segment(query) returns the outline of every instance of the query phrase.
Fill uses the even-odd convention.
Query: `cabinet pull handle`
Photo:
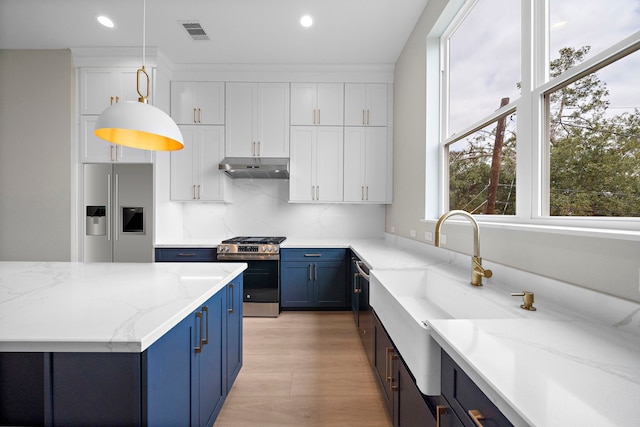
[[[312,186],[311,190],[312,200],[315,200],[315,186]]]
[[[315,275],[315,279],[317,282],[318,278],[318,265],[316,264],[314,264]]]
[[[365,125],[365,111],[363,108],[362,113],[362,124]]]
[[[182,257],[193,257],[197,255],[194,253],[178,253],[177,256]]]
[[[199,345],[194,347],[195,354],[196,353],[200,353],[202,350],[202,331],[203,325],[202,312],[196,312],[195,315],[199,320]]]
[[[353,291],[354,293],[358,293],[362,292],[358,289],[357,283],[358,285],[358,281],[359,273],[355,272],[353,276]]]
[[[389,356],[393,351],[393,347],[387,347],[386,349],[385,364],[385,372],[386,380],[387,382],[391,382],[391,378],[392,379],[390,374],[391,370],[389,364],[390,357]]]
[[[209,330],[209,321],[208,306],[203,306],[202,308],[202,312],[206,314],[205,331],[205,338],[201,340],[203,341],[202,342],[203,347],[204,345],[208,344]]]
[[[442,417],[446,415],[448,415],[448,407],[444,405],[437,405],[436,408],[436,427],[442,427],[441,423],[442,421]]]
[[[313,124],[316,124],[316,109],[313,109]]]
[[[308,273],[309,281],[312,281],[312,264],[310,264],[312,263],[308,264]]]
[[[364,186],[361,186],[361,200],[365,201],[364,200]]]
[[[305,253],[304,256],[307,257],[320,257],[323,255],[319,253]]]
[[[321,111],[320,109],[316,110],[318,111],[318,119],[317,124],[320,124],[321,122]]]
[[[261,155],[261,142],[259,141],[257,141],[257,156],[260,157]]]
[[[194,106],[193,111],[193,123],[197,123],[196,112],[197,110]]]
[[[201,108],[198,108],[198,123],[201,123]]]
[[[116,103],[120,102],[119,101],[120,97],[118,96],[115,97]]]
[[[192,186],[192,195],[193,195],[192,197],[195,201],[196,197],[196,187],[194,183]]]
[[[394,361],[398,359],[398,356],[394,353],[396,352],[392,350],[389,357],[390,361],[389,363],[390,369],[389,384],[389,388],[390,392],[398,391],[398,386],[394,384],[393,370],[394,368]]]
[[[480,421],[480,420],[484,420],[484,417],[480,411],[475,409],[473,409],[468,411],[469,416],[471,417],[476,426],[481,427],[483,427],[483,425]]]
[[[366,195],[365,199],[366,201],[370,200],[368,198],[368,186],[365,186],[366,190],[365,191],[365,195]]]
[[[201,197],[201,186],[199,183],[197,186],[197,198],[200,199]]]
[[[370,123],[370,110],[367,109],[367,125],[371,124]]]
[[[319,186],[316,186],[316,200],[319,200]]]
[[[235,300],[234,293],[234,285],[235,284],[231,283],[229,285],[231,292],[231,307],[232,308],[228,309],[228,313],[230,314],[234,313]]]

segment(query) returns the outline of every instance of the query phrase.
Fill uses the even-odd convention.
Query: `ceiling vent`
[[[199,22],[195,21],[191,21],[187,22],[183,22],[181,23],[184,28],[192,39],[198,41],[209,40],[209,38]]]

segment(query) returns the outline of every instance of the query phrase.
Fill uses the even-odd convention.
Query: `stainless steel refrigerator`
[[[153,164],[84,164],[83,197],[85,221],[84,233],[83,258],[85,262],[153,262]]]

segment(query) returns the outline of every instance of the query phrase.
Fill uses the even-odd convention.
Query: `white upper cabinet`
[[[340,83],[291,83],[291,125],[295,126],[302,125],[304,126],[313,125],[343,126],[344,122],[344,84]]]
[[[289,157],[289,83],[226,83],[226,157]]]
[[[173,81],[171,84],[171,115],[177,124],[190,124],[221,125],[225,124],[224,110],[225,94],[225,85],[221,82],[191,82]]]
[[[218,168],[219,162],[224,158],[224,130],[222,126],[203,126],[190,125],[186,126],[179,126],[184,138],[185,145],[182,150],[171,152],[171,200],[178,201],[226,201],[229,195],[228,184],[228,178]]]
[[[344,201],[360,203],[391,203],[391,149],[386,127],[344,127]]]
[[[110,163],[114,162],[125,163],[153,163],[153,151],[134,148],[113,144],[94,135],[95,125],[98,115],[84,115],[80,117],[80,161],[83,163]]]
[[[290,201],[315,202],[339,202],[343,200],[343,127],[334,127],[299,126],[301,127],[291,127],[291,143],[290,176],[289,182],[290,188]]]
[[[99,115],[108,107],[112,104],[123,101],[137,101],[139,97],[136,84],[137,78],[137,69],[129,68],[98,68],[89,67],[80,69],[80,114],[87,115]],[[141,82],[141,91],[146,95],[146,80]],[[150,73],[151,69],[146,71]]]
[[[370,84],[348,83],[345,86],[345,126],[387,126],[388,122],[387,117],[387,108],[388,98],[387,94],[388,88],[388,84]]]

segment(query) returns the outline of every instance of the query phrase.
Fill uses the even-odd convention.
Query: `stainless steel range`
[[[222,241],[217,248],[217,261],[237,261],[246,262],[248,266],[243,275],[244,286],[243,305],[244,316],[251,317],[277,317],[279,313],[279,285],[280,281],[279,272],[280,244],[287,238],[283,237],[254,237],[242,236]]]

